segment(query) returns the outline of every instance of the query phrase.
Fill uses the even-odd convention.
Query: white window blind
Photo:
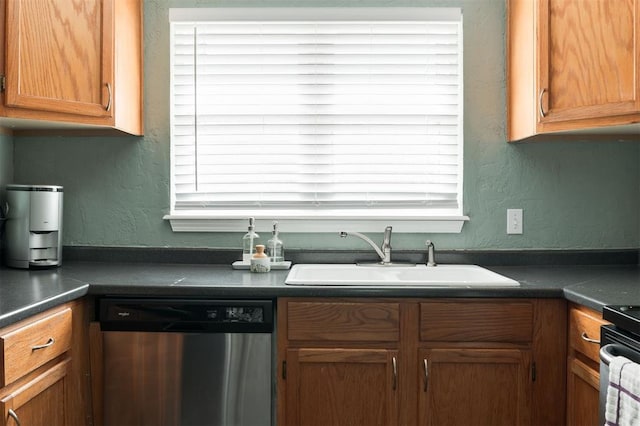
[[[321,212],[325,210],[401,211],[462,213],[462,29],[460,9],[430,14],[428,9],[408,9],[406,14],[388,9],[372,20],[367,9],[328,11],[296,10],[279,19],[279,11],[228,13],[228,9],[208,9],[206,13],[196,10],[186,14],[172,10],[171,35],[171,79],[172,213],[182,210],[254,212],[271,209]],[[197,16],[211,15],[211,19],[193,19],[194,12]]]

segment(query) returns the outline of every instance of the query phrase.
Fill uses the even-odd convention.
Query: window
[[[402,8],[311,8],[267,9],[246,8],[240,9],[171,9],[171,213],[167,216],[176,230],[241,230],[249,217],[280,220],[287,231],[334,231],[337,221],[342,228],[350,221],[361,231],[384,229],[379,223],[395,223],[398,231],[440,230],[458,233],[462,225],[462,22],[460,9]]]

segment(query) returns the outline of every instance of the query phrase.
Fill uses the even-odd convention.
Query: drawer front
[[[72,327],[72,310],[68,308],[57,312],[15,329],[9,331],[0,335],[2,346],[3,368],[0,375],[0,387],[11,383],[49,361],[69,350],[71,345]]]
[[[288,322],[287,331],[288,340],[324,341],[370,341],[397,342],[400,336],[399,325],[400,308],[398,303],[372,303],[324,302],[287,302],[287,309]]]
[[[569,343],[571,348],[583,354],[595,362],[599,362],[600,338],[600,327],[608,323],[601,318],[601,313],[594,311],[572,307],[569,314]]]
[[[477,302],[473,301],[457,302],[434,302],[420,303],[420,341],[461,342],[505,342],[522,343],[531,341],[533,334],[533,307],[531,302]]]

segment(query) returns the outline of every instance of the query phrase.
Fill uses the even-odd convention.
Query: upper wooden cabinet
[[[9,125],[18,129],[32,127],[36,123],[70,123],[70,127],[87,125],[112,128],[136,135],[143,134],[142,103],[142,5],[140,0],[4,0],[0,12],[4,14],[5,29],[0,33],[3,38],[4,55],[1,59],[4,81],[0,114]],[[41,128],[48,125],[38,124]]]
[[[509,141],[516,141],[540,134],[559,132],[627,133],[638,138],[640,128],[640,0],[585,1],[581,0],[507,0],[507,136]]]

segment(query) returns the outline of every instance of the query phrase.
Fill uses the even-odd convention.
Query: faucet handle
[[[391,242],[392,226],[388,226],[385,228],[382,245],[383,249],[387,246],[390,250],[391,248]]]
[[[431,240],[427,240],[425,244],[427,248],[427,257],[426,266],[429,267],[433,267],[437,266],[437,264],[435,260],[435,247],[432,241]]]

